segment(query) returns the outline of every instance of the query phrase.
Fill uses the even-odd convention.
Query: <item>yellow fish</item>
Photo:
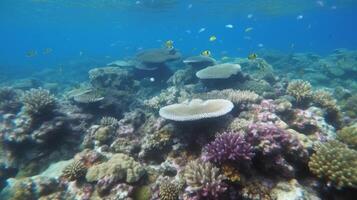
[[[168,49],[173,49],[174,48],[173,45],[174,42],[171,40],[167,40],[165,43],[165,47]]]
[[[249,32],[253,30],[253,27],[249,27],[245,29],[245,32]]]
[[[33,57],[37,55],[37,51],[35,50],[30,50],[26,53],[26,57]]]
[[[252,53],[248,55],[248,59],[250,60],[254,60],[259,56],[257,54],[253,53]]]
[[[201,55],[206,56],[211,56],[211,52],[208,50],[204,50],[206,51],[201,52]]]
[[[216,36],[212,35],[211,37],[210,35],[209,41],[212,42],[216,40],[218,38]]]

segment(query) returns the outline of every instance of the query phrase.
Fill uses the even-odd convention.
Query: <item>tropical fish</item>
[[[252,53],[248,55],[248,59],[251,60],[255,60],[258,56],[256,53]]]
[[[47,55],[48,54],[52,53],[53,49],[51,48],[46,48],[43,50],[43,54]]]
[[[171,40],[167,40],[165,43],[165,47],[168,49],[173,49],[174,48],[173,45],[174,42]]]
[[[201,52],[201,55],[206,56],[211,56],[211,52],[208,50],[204,50],[206,51]]]
[[[253,16],[253,14],[248,14],[247,17],[249,19],[251,19]]]
[[[209,37],[209,41],[212,42],[216,40],[217,38],[217,37],[213,35]]]
[[[203,32],[207,29],[206,28],[202,28],[200,29],[199,29],[198,33],[202,33]]]
[[[244,30],[245,32],[249,32],[253,30],[253,27],[249,27]]]
[[[298,20],[301,20],[305,17],[303,15],[299,15],[295,18]]]
[[[30,51],[26,52],[26,57],[33,57],[37,56],[37,51],[35,50],[28,50]]]
[[[231,29],[235,27],[231,24],[229,24],[225,25],[226,28],[230,28]]]

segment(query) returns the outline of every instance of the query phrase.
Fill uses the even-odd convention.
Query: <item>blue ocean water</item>
[[[292,0],[284,1],[266,1],[262,0],[248,1],[231,0],[215,1],[166,1],[162,0],[124,1],[86,1],[14,0],[1,0],[0,5],[0,28],[1,32],[0,43],[0,65],[2,70],[8,71],[15,70],[19,73],[32,69],[54,67],[67,60],[76,59],[80,56],[94,58],[104,61],[106,57],[116,58],[131,56],[141,49],[159,47],[167,40],[174,40],[176,48],[180,49],[185,55],[198,54],[204,50],[209,49],[215,57],[230,56],[240,56],[245,57],[248,53],[257,51],[262,48],[278,50],[286,52],[314,52],[320,54],[326,54],[337,48],[348,48],[352,49],[357,46],[356,28],[355,23],[357,18],[355,1],[296,1]],[[28,58],[25,53],[31,50],[36,50],[39,55]],[[40,53],[47,48],[52,48],[52,53],[45,55]],[[217,41],[211,42],[207,39],[212,35],[216,35]],[[253,31],[247,32],[243,31],[249,27],[253,27]],[[224,27],[228,24],[233,24],[233,29]],[[205,32],[197,33],[201,28],[205,28]]]
[[[0,0],[0,200],[67,199],[169,200],[310,199],[354,199],[357,187],[357,0]]]

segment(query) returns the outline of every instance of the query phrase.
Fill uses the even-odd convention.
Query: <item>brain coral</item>
[[[137,162],[132,158],[124,154],[115,154],[106,162],[90,167],[87,172],[86,176],[86,180],[90,182],[97,181],[106,177],[112,177],[117,180],[124,180],[128,183],[133,183],[137,181],[144,175],[145,171],[143,167]]]
[[[350,149],[344,144],[335,140],[333,140],[326,143],[317,146],[316,151],[311,157],[309,163],[309,167],[312,172],[319,177],[324,179],[333,184],[338,188],[345,187],[352,187],[357,188],[357,151]]]
[[[160,109],[159,113],[161,117],[171,120],[176,121],[191,121],[208,118],[212,118],[222,116],[228,113],[232,110],[234,106],[232,102],[227,100],[221,99],[213,99],[204,101],[200,99],[194,99],[189,102],[188,101],[178,104],[169,105]]]
[[[197,72],[196,75],[199,79],[226,79],[234,75],[236,75],[241,71],[241,67],[239,64],[223,63],[225,64],[220,64],[212,66],[207,67]]]
[[[23,104],[24,104],[24,108],[26,113],[32,116],[38,116],[50,113],[55,109],[56,102],[54,96],[50,94],[48,90],[40,88],[36,89],[32,89],[28,91],[25,92],[22,98]]]
[[[311,84],[307,81],[301,80],[291,80],[293,81],[289,82],[287,89],[287,93],[295,98],[297,102],[300,102],[305,100],[311,98],[312,92],[312,88]]]

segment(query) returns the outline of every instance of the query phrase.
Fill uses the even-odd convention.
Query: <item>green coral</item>
[[[177,200],[179,197],[179,186],[173,183],[167,182],[169,181],[165,181],[160,184],[159,193],[160,200]]]
[[[118,180],[124,180],[128,183],[132,183],[136,182],[145,174],[145,170],[143,166],[132,158],[127,155],[119,153],[120,154],[115,154],[106,162],[93,166],[89,168],[86,175],[86,181],[91,182],[97,181],[105,177],[114,177]]]
[[[353,125],[345,127],[338,131],[337,135],[337,139],[342,142],[348,145],[349,147],[354,149],[357,150],[357,125]]]
[[[146,186],[141,186],[134,190],[133,197],[134,200],[149,200],[151,197],[152,193],[150,187],[151,186],[144,185]]]
[[[287,93],[295,98],[297,102],[302,102],[311,98],[312,96],[312,88],[311,84],[307,81],[301,80],[293,80],[288,84],[287,89]]]
[[[75,160],[77,161],[74,161],[65,167],[62,173],[63,177],[64,177],[70,181],[78,180],[79,179],[84,177],[86,173],[87,169],[81,161]]]
[[[348,148],[347,145],[335,140],[333,140],[317,146],[316,151],[311,157],[308,165],[313,174],[317,175],[319,177],[324,179],[333,184],[338,188],[346,187],[350,187],[357,188],[357,151]]]
[[[31,116],[40,116],[52,113],[55,108],[56,102],[55,98],[53,95],[52,96],[48,90],[40,88],[36,89],[32,89],[28,91],[25,92],[22,98],[23,103],[25,112]]]

